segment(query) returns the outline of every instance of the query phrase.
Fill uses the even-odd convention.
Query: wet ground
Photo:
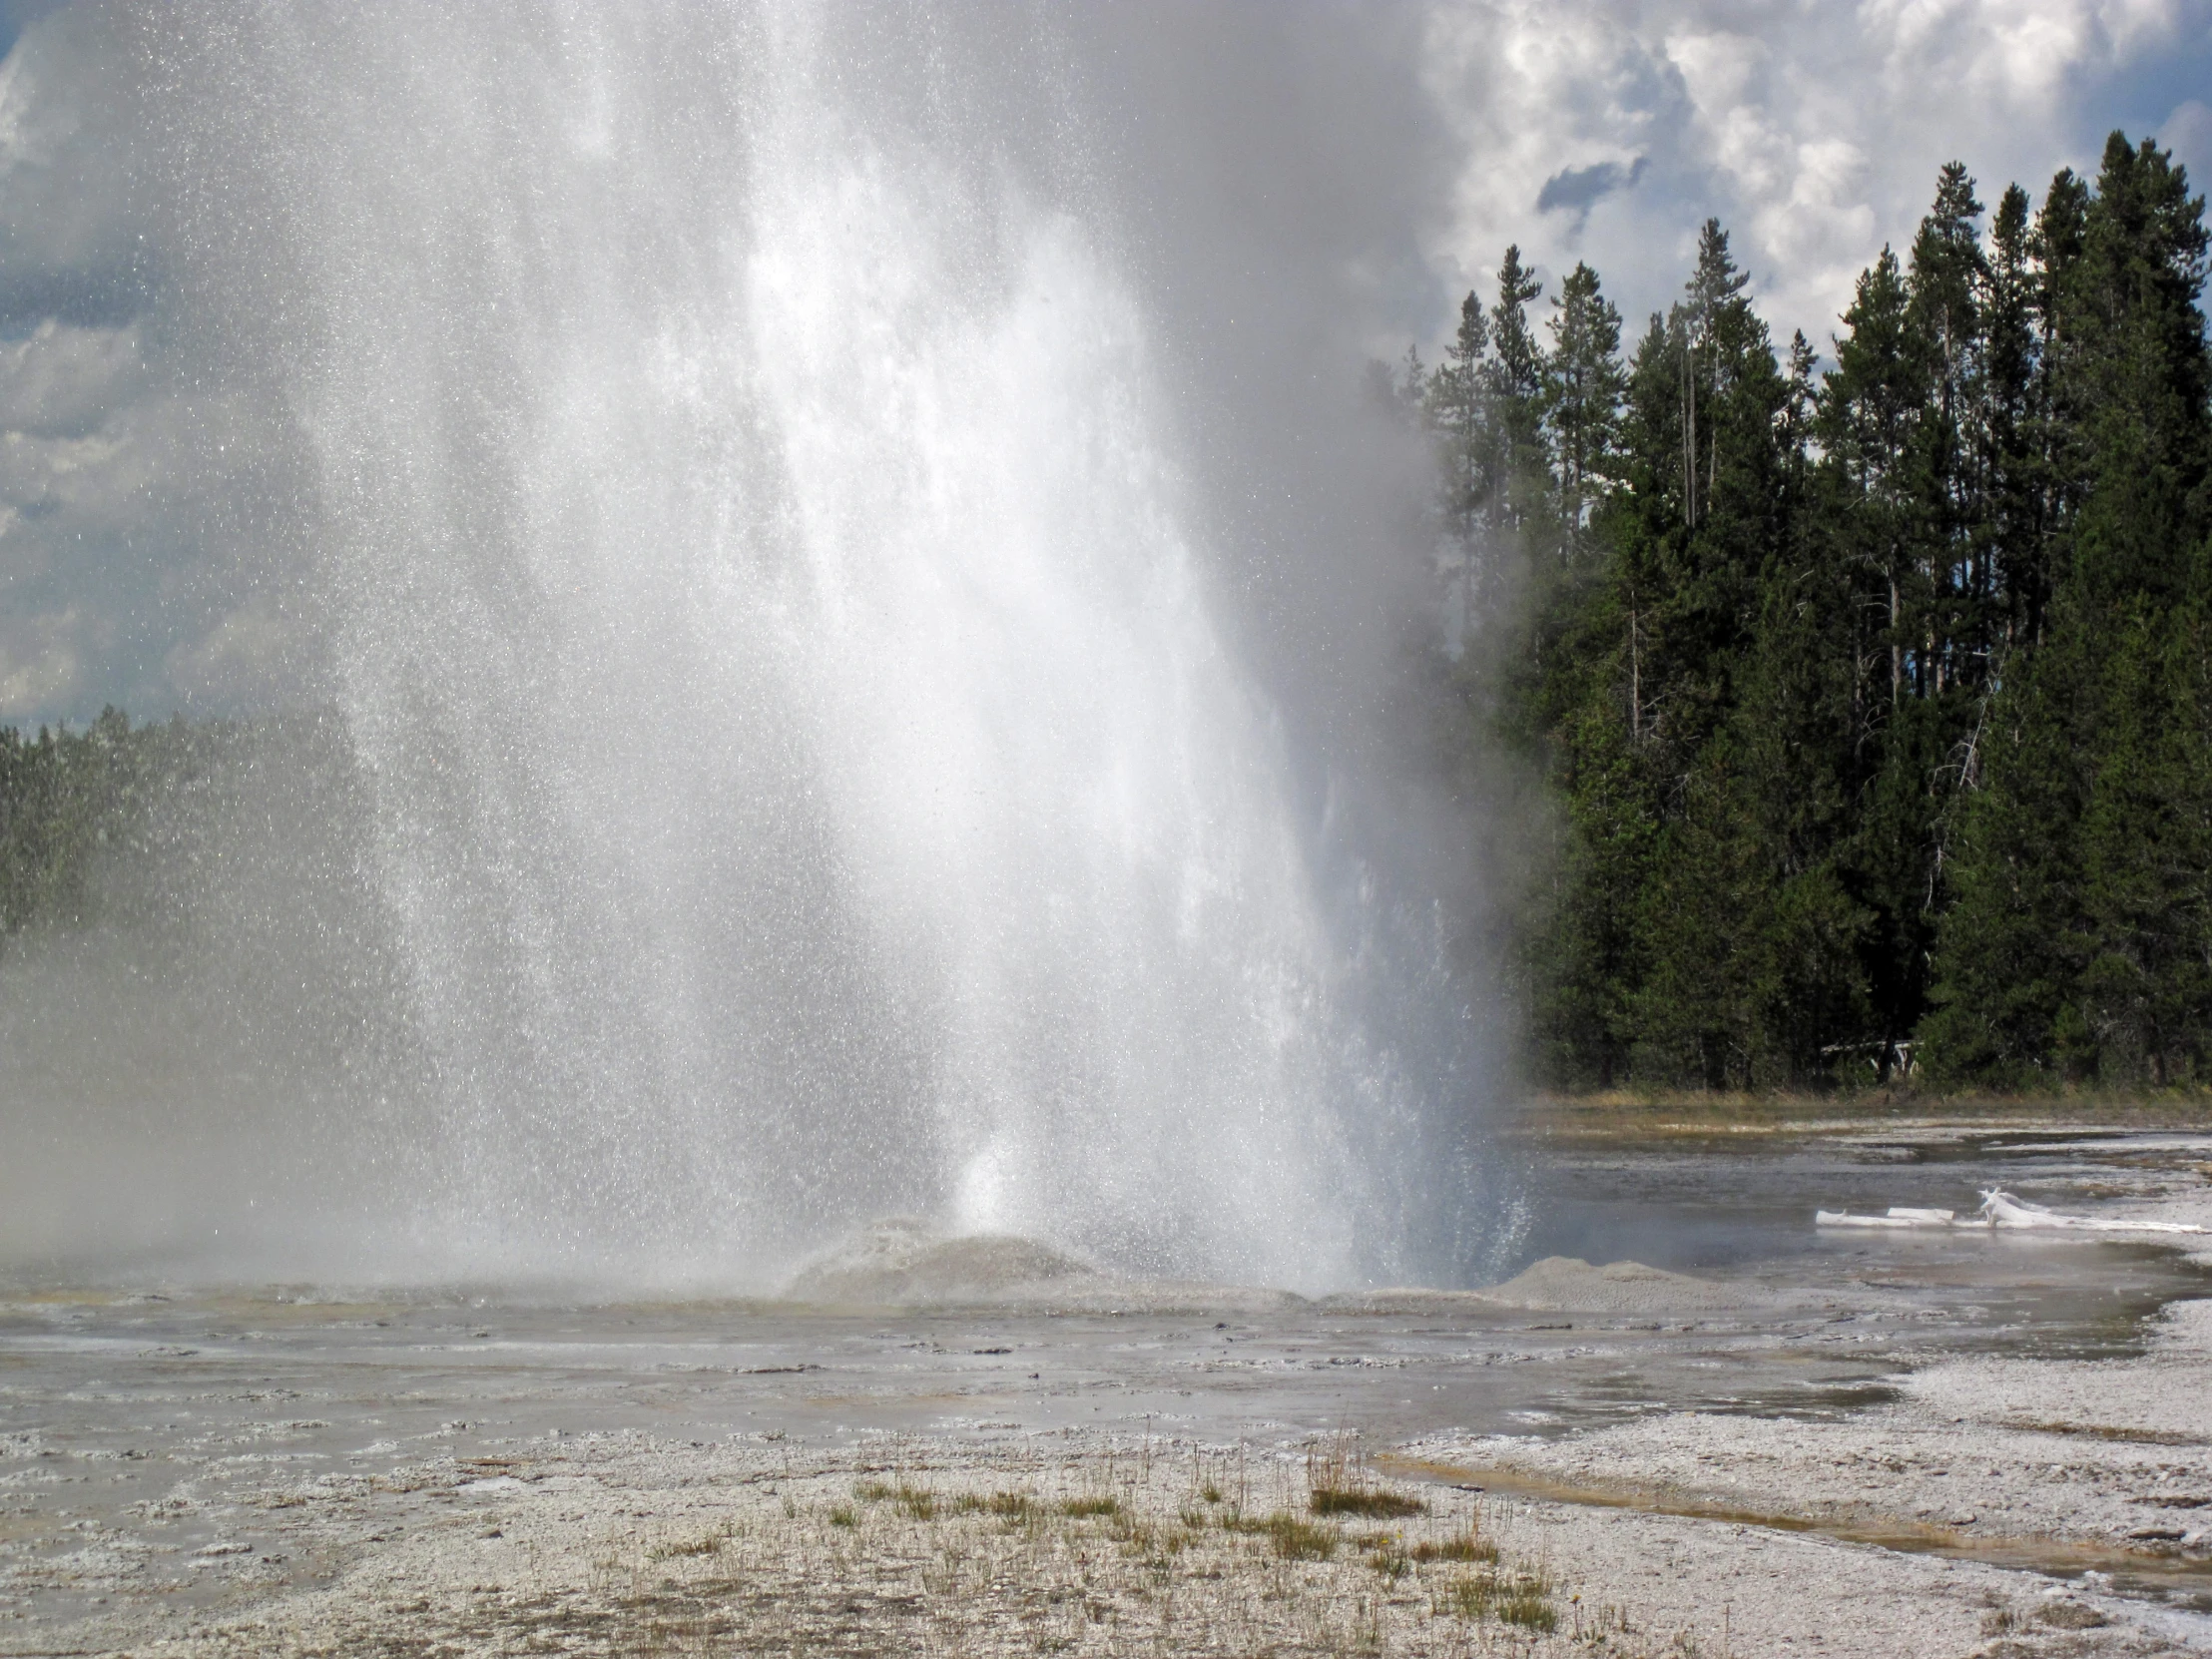
[[[75,1289],[20,1282],[0,1292],[0,1651],[97,1606],[105,1576],[47,1570],[66,1558],[137,1560],[177,1603],[315,1582],[338,1563],[275,1558],[255,1532],[256,1507],[273,1488],[321,1476],[373,1478],[431,1456],[482,1457],[488,1480],[518,1440],[639,1430],[677,1441],[770,1437],[817,1448],[1071,1429],[1270,1445],[1350,1427],[1374,1444],[1450,1431],[1549,1435],[1684,1407],[1829,1421],[1894,1397],[1900,1374],[1939,1358],[1975,1354],[2091,1359],[2138,1353],[2145,1319],[2171,1299],[2212,1295],[2212,1278],[2177,1252],[2130,1243],[1981,1233],[1837,1233],[1814,1228],[1814,1208],[1971,1207],[1988,1185],[2064,1209],[2165,1192],[2212,1156],[2212,1136],[1902,1131],[1549,1147],[1530,1172],[1536,1216],[1522,1254],[1634,1260],[1754,1286],[1766,1300],[1753,1310],[1639,1318],[1450,1305],[1397,1315],[1313,1303],[1071,1313],[1002,1309],[830,1313],[773,1305],[590,1305],[449,1291],[350,1297],[328,1290],[210,1291],[150,1284]],[[257,1572],[210,1571],[252,1555]]]

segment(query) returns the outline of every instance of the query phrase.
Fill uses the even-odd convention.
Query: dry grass
[[[1471,1502],[1439,1514],[1416,1492],[1381,1480],[1341,1435],[1297,1461],[1122,1459],[1096,1457],[1017,1468],[915,1470],[850,1486],[859,1506],[829,1504],[818,1532],[803,1500],[795,1523],[751,1533],[751,1549],[690,1581],[673,1576],[637,1598],[650,1640],[630,1652],[720,1654],[757,1652],[1022,1654],[1441,1654],[1644,1651],[1617,1612],[1601,1623],[1563,1605],[1554,1576],[1487,1533]],[[1345,1518],[1406,1522],[1388,1530],[1347,1531]],[[680,1595],[697,1610],[672,1618],[665,1604]]]
[[[2022,1095],[1956,1094],[1907,1085],[1902,1088],[1842,1088],[1826,1092],[1756,1091],[1614,1090],[1533,1095],[1508,1110],[1504,1122],[1510,1134],[1539,1141],[1593,1138],[1661,1139],[1716,1134],[1820,1132],[1854,1127],[1919,1128],[1941,1126],[2018,1129],[2085,1124],[2114,1128],[2200,1128],[2212,1113],[2212,1093],[2200,1088],[2128,1093],[2094,1090],[2062,1090]]]
[[[1426,1539],[1413,1546],[1409,1553],[1412,1559],[1419,1562],[1455,1561],[1494,1564],[1499,1560],[1499,1546],[1493,1541],[1481,1536],[1478,1527],[1471,1522],[1465,1530],[1441,1539]]]
[[[1545,1633],[1556,1631],[1559,1620],[1552,1596],[1556,1586],[1541,1568],[1510,1570],[1494,1566],[1451,1579],[1443,1586],[1442,1599],[1449,1609],[1463,1617],[1478,1619],[1493,1617],[1503,1624]]]
[[[1377,1478],[1340,1438],[1303,1459],[1187,1451],[1177,1457],[1053,1449],[986,1456],[913,1450],[885,1471],[826,1457],[803,1467],[782,1451],[774,1469],[671,1476],[648,1505],[637,1487],[591,1537],[580,1536],[560,1496],[503,1502],[503,1577],[451,1552],[427,1552],[378,1603],[359,1594],[321,1610],[311,1636],[288,1644],[259,1625],[253,1650],[272,1653],[691,1655],[1077,1655],[1157,1654],[1227,1656],[1660,1654],[1616,1615],[1603,1628],[1510,1533],[1493,1530],[1473,1498],[1440,1491],[1432,1498]]]

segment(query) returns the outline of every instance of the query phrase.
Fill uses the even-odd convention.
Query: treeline
[[[1411,358],[1383,389],[1433,436],[1453,601],[1457,717],[1521,755],[1546,784],[1548,856],[1519,913],[1516,953],[1541,1075],[1557,1086],[1804,1086],[1898,1074],[2006,1086],[2202,1084],[2212,1073],[2212,430],[2208,419],[2203,206],[2167,153],[2113,134],[2094,183],[2061,171],[2037,205],[2015,185],[1988,214],[1961,166],[1945,167],[1913,246],[1864,272],[1824,369],[1802,333],[1777,351],[1718,223],[1707,223],[1683,296],[1624,354],[1620,316],[1581,265],[1549,299],[1508,249],[1491,302],[1467,296],[1455,340],[1432,371]]]
[[[0,961],[26,934],[122,927],[148,933],[180,926],[219,890],[233,906],[254,880],[241,880],[238,869],[248,866],[265,883],[287,879],[289,899],[307,910],[301,925],[328,928],[327,900],[295,871],[354,856],[341,831],[365,812],[362,782],[341,722],[323,712],[232,722],[137,724],[112,707],[85,729],[41,728],[34,735],[0,726]]]
[[[17,934],[35,927],[79,928],[110,918],[146,919],[145,911],[162,903],[144,874],[175,836],[176,803],[208,785],[227,734],[219,728],[190,728],[182,721],[137,727],[112,707],[82,732],[41,728],[34,736],[0,727],[0,950]]]
[[[1546,846],[1516,911],[1512,951],[1541,1077],[1558,1086],[1812,1086],[1897,1075],[2008,1087],[2201,1085],[2212,1080],[2212,377],[2200,298],[2207,269],[2204,206],[2166,152],[2113,135],[2094,182],[2061,171],[2037,203],[2015,185],[1986,210],[1961,166],[1945,167],[1913,245],[1863,273],[1826,366],[1802,334],[1777,349],[1717,223],[1707,223],[1683,296],[1631,346],[1595,273],[1579,265],[1548,298],[1509,248],[1489,301],[1470,293],[1443,359],[1381,375],[1380,391],[1434,442],[1455,730],[1518,756],[1543,787]],[[358,773],[336,722],[135,726],[113,710],[81,733],[0,731],[0,953],[25,929],[174,915],[199,866],[239,839],[236,794],[260,770],[308,778],[257,831],[273,849],[336,816],[366,821]]]

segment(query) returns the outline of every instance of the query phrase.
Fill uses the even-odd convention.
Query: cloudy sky
[[[1157,95],[1205,103],[1233,80],[1247,99],[1254,62],[1312,81],[1286,107],[1344,112],[1360,100],[1390,100],[1389,120],[1348,121],[1335,162],[1354,185],[1371,172],[1388,216],[1392,278],[1364,290],[1340,325],[1377,351],[1444,334],[1458,293],[1486,278],[1510,239],[1549,276],[1587,258],[1632,319],[1663,303],[1680,280],[1699,222],[1721,216],[1777,331],[1800,326],[1824,346],[1855,274],[1885,243],[1909,238],[1942,161],[1964,160],[1989,202],[2011,178],[2038,190],[2058,166],[2091,167],[2108,129],[2157,134],[2201,180],[2212,174],[2212,0],[1376,0],[1361,52],[1270,53],[1306,0],[1187,0],[1211,19]],[[5,14],[0,70],[0,723],[87,718],[112,701],[143,717],[251,709],[314,694],[314,623],[295,591],[302,473],[279,382],[243,369],[173,282],[176,161],[146,111],[145,15],[79,0],[69,5],[18,4]],[[1218,168],[1228,191],[1265,192],[1269,155],[1225,148]],[[1344,260],[1343,237],[1315,236],[1315,259]],[[1307,133],[1304,154],[1326,158],[1337,135]],[[1296,234],[1269,254],[1298,259]]]
[[[1490,245],[1510,234],[1554,270],[1587,258],[1638,315],[1658,302],[1687,260],[1703,216],[1721,216],[1776,327],[1802,326],[1822,346],[1857,274],[1884,243],[1909,240],[1941,162],[1963,160],[1989,203],[2013,179],[2037,193],[2060,166],[2092,167],[2111,128],[2158,135],[2202,182],[2212,157],[2212,4],[2199,0],[1534,0],[1487,5],[1439,5],[1430,16],[1423,84],[1464,146],[1449,243],[1437,253],[1479,271],[1495,264]]]

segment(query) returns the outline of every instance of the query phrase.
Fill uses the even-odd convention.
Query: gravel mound
[[[1631,1262],[1617,1262],[1598,1267],[1578,1258],[1552,1257],[1540,1260],[1509,1281],[1475,1294],[1494,1304],[1528,1310],[1634,1314],[1737,1308],[1757,1300],[1756,1293]]]
[[[1100,1278],[1089,1265],[1041,1242],[1010,1235],[945,1236],[912,1219],[894,1218],[874,1224],[799,1271],[783,1294],[792,1300],[844,1305],[889,1306],[972,1301],[1025,1300],[1036,1295],[1077,1289]]]

